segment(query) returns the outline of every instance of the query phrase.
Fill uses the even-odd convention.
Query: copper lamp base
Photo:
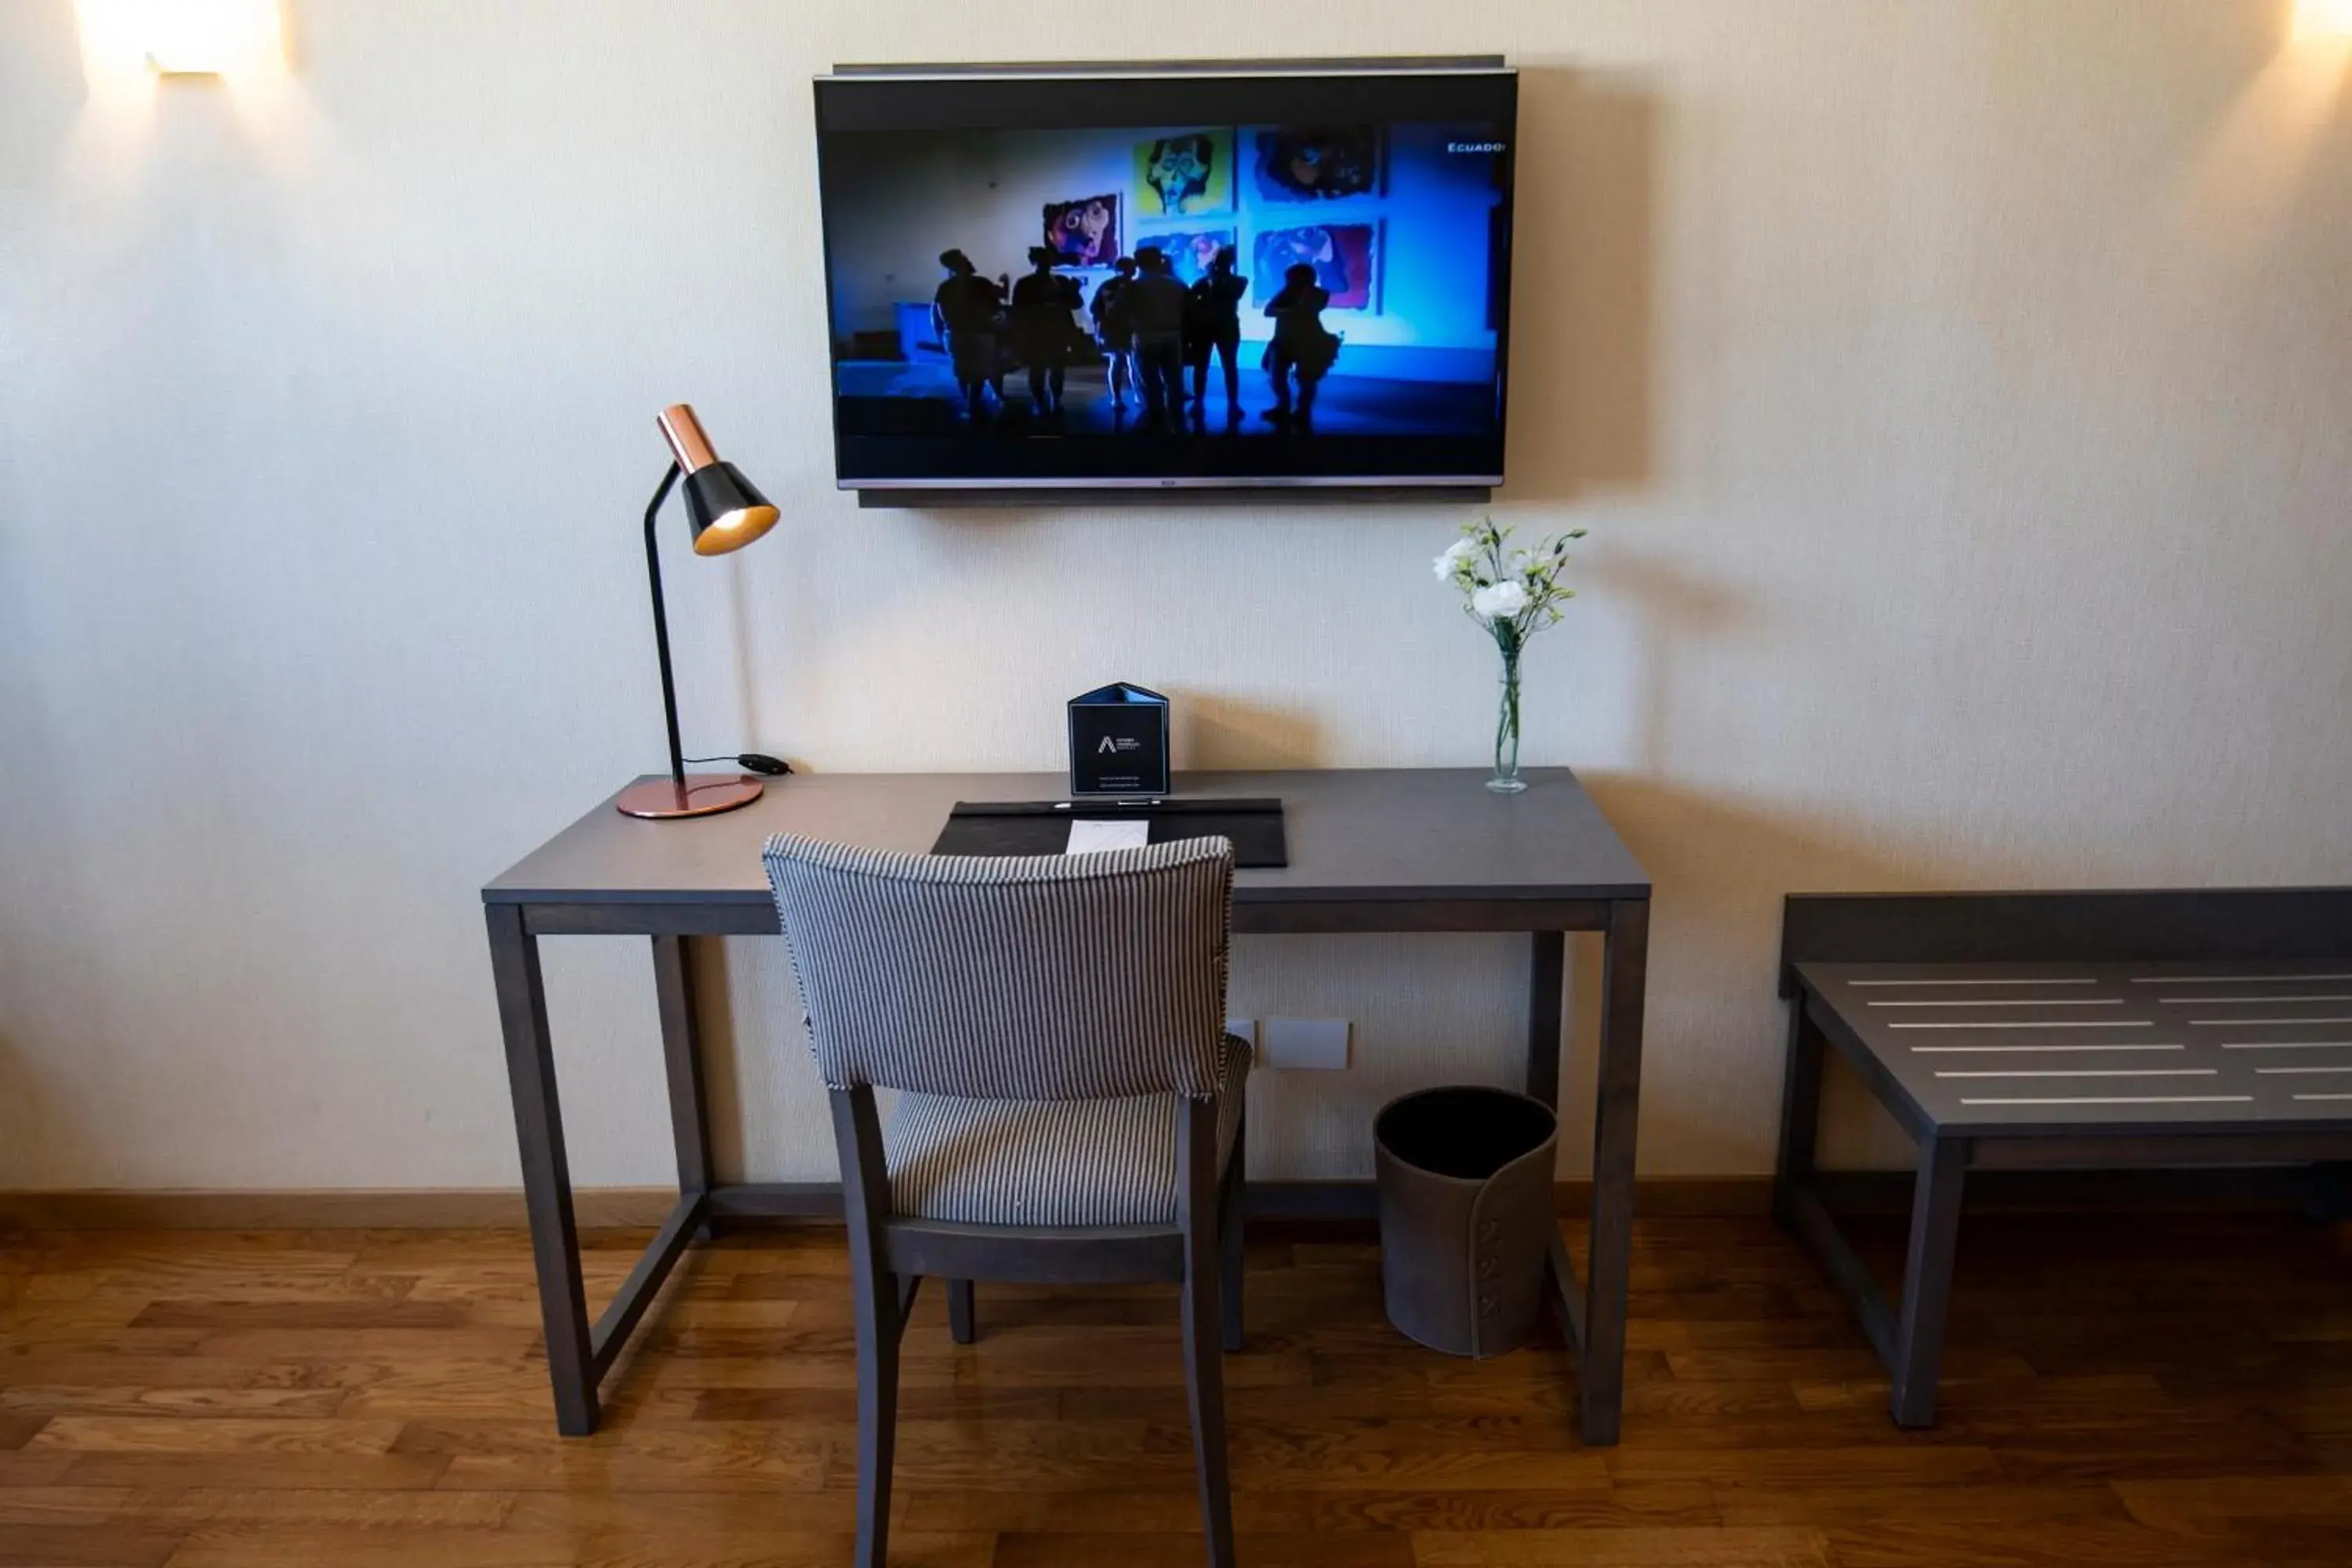
[[[668,819],[714,815],[746,805],[762,795],[762,779],[750,774],[688,774],[682,787],[670,776],[643,780],[625,788],[616,799],[616,808],[625,815],[645,819]]]

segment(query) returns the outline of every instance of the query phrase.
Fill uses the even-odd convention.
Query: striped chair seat
[[[1175,1097],[1159,1094],[1118,1099],[1032,1100],[985,1100],[903,1092],[883,1131],[895,1213],[919,1218],[963,1223],[1060,1226],[1173,1224],[1177,1211]],[[1223,1172],[1239,1130],[1252,1047],[1242,1039],[1226,1035],[1218,1067],[1218,1171]]]
[[[1198,839],[1067,856],[957,858],[897,854],[777,835],[764,852],[818,1069],[827,1088],[843,1179],[858,1358],[856,1562],[863,1568],[887,1563],[902,1336],[916,1282],[926,1274],[947,1282],[950,1333],[961,1344],[976,1338],[973,1279],[1165,1280],[1181,1285],[1185,1374],[1210,1562],[1234,1568],[1220,1351],[1240,1345],[1248,1044],[1223,1035],[1234,856],[1227,840]],[[894,1094],[887,1125],[877,1089]]]

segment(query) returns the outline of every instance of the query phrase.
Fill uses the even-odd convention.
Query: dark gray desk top
[[[2095,1132],[2210,1133],[2352,1131],[2352,958],[2337,961],[2011,964],[1797,963],[1800,982],[1830,1008],[1936,1129],[1966,1135],[2053,1135]]]
[[[1609,900],[1650,897],[1646,874],[1567,768],[1528,770],[1531,789],[1512,798],[1484,790],[1482,770],[1331,770],[1178,774],[1175,793],[1187,796],[1280,796],[1285,803],[1290,866],[1237,872],[1236,902],[1415,900]],[[735,811],[700,819],[654,823],[622,816],[608,799],[483,888],[486,903],[764,903],[770,896],[759,851],[768,836],[782,831],[877,848],[927,852],[957,800],[1032,800],[1065,797],[1061,774],[814,773],[771,780],[761,799]]]

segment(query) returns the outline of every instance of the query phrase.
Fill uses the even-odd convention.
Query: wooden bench
[[[1892,1376],[1892,1417],[1906,1428],[1932,1423],[1965,1177],[1970,1169],[2299,1164],[2315,1166],[2315,1192],[2340,1212],[2352,1170],[2352,888],[2136,892],[1790,896],[1785,908],[1780,991],[1793,1004],[1775,1190],[1775,1215],[1813,1250]],[[1826,1045],[1834,1047],[1916,1142],[1918,1153],[1901,1298],[1891,1307],[1823,1203],[1814,1159]]]

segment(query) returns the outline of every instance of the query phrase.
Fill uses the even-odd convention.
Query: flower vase
[[[1502,665],[1494,752],[1493,775],[1485,784],[1489,791],[1504,795],[1517,795],[1528,787],[1519,770],[1520,721],[1520,676],[1518,647],[1506,643],[1502,648]]]

